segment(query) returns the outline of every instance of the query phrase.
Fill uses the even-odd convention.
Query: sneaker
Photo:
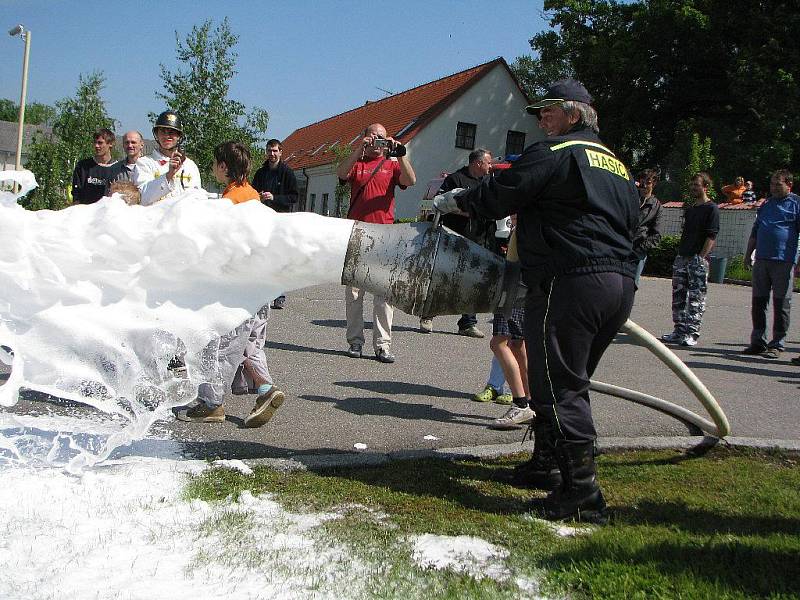
[[[464,336],[475,338],[484,338],[485,334],[475,326],[471,326],[459,329],[458,334]]]
[[[281,406],[285,399],[285,394],[279,389],[272,387],[269,392],[263,394],[257,398],[254,407],[250,413],[244,420],[244,426],[250,428],[260,427],[269,421],[273,416],[276,410]]]
[[[486,385],[485,389],[481,392],[473,395],[473,400],[477,402],[482,402],[486,403],[494,401],[498,396],[498,392],[490,385]]]
[[[353,358],[360,358],[362,355],[362,345],[353,343],[355,344],[350,344],[349,348],[346,352],[346,355]]]
[[[661,341],[667,343],[680,343],[685,337],[685,335],[677,332],[673,332],[666,334],[662,335],[660,338]]]
[[[489,427],[492,429],[507,430],[520,428],[521,426],[531,423],[536,413],[529,407],[521,408],[513,404],[502,417],[495,419]]]
[[[388,351],[387,349],[383,348],[378,348],[376,351],[376,356],[377,360],[383,363],[387,363],[387,364],[395,362],[395,356]]]
[[[513,395],[509,393],[504,394],[500,394],[495,398],[494,403],[501,405],[509,405],[513,404]]]
[[[683,340],[680,341],[680,346],[688,347],[692,347],[697,345],[698,341],[693,335],[686,335]]]
[[[433,324],[432,319],[420,319],[420,324],[419,328],[421,333],[432,333],[432,326]]]
[[[779,359],[781,354],[782,350],[778,348],[769,348],[761,354],[764,358],[773,359]]]
[[[221,423],[225,421],[224,406],[210,407],[203,403],[199,403],[186,411],[180,411],[177,415],[177,419],[185,422],[206,423]]]
[[[273,309],[283,309],[285,304],[285,297],[279,297],[274,300],[271,305],[272,310]]]
[[[747,355],[760,355],[767,350],[766,346],[762,346],[751,344],[745,348],[742,352],[742,354]]]
[[[800,356],[796,356],[798,357],[792,357],[794,358],[790,359],[791,364],[798,365],[800,365]]]

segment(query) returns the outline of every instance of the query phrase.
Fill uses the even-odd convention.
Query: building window
[[[472,150],[475,146],[476,128],[478,127],[474,124],[461,122],[458,122],[456,132],[455,147]]]
[[[322,196],[322,209],[321,214],[325,216],[330,216],[328,202],[329,204],[329,194],[327,193],[323,193]]]
[[[309,212],[315,212],[315,208],[316,194],[312,193],[311,195],[310,193],[310,199]]]
[[[526,133],[522,132],[510,130],[507,132],[506,145],[506,155],[520,154],[524,150]]]

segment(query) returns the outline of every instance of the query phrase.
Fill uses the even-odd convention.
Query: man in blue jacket
[[[792,193],[793,175],[787,170],[778,170],[772,176],[770,182],[770,196],[760,208],[749,239],[745,256],[745,267],[752,267],[752,300],[751,313],[753,326],[749,345],[742,353],[750,355],[759,355],[773,359],[780,358],[790,321],[790,306],[793,288],[795,262],[797,258],[798,238],[800,231],[800,197]],[[766,333],[766,316],[770,295],[772,291],[773,315],[772,339],[767,344]],[[756,254],[755,262],[751,261],[754,249]]]

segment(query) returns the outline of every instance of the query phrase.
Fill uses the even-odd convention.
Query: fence
[[[756,215],[757,207],[750,205],[739,204],[741,205],[720,205],[720,228],[713,253],[715,256],[728,258],[745,253],[747,243]],[[681,203],[671,202],[663,205],[660,227],[663,235],[680,235],[683,222],[683,208]]]

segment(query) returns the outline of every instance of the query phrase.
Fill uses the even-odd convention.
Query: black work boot
[[[555,449],[551,425],[545,418],[537,416],[532,423],[534,442],[534,449],[532,459],[516,467],[512,474],[512,483],[517,486],[545,490],[553,490],[560,486],[562,480],[560,472],[555,456]]]
[[[548,495],[540,505],[545,519],[552,520],[573,519],[579,521],[604,524],[609,520],[606,504],[596,478],[593,442],[559,442],[555,449],[556,459],[561,471],[562,483],[560,487]]]

